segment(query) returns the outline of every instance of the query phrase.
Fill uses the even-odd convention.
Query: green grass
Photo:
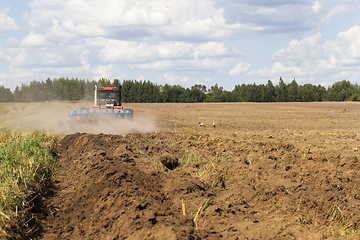
[[[57,142],[60,136],[40,131],[35,131],[28,133],[23,133],[10,131],[6,131],[0,134],[0,230],[0,239],[9,236],[8,231],[10,227],[10,222],[17,222],[20,226],[20,233],[24,239],[32,236],[38,228],[37,224],[38,222],[36,215],[32,210],[34,206],[34,196],[45,193],[46,184],[52,179],[57,168],[57,159],[50,153],[49,148],[56,148]]]

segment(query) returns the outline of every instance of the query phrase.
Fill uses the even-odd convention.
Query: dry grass
[[[343,108],[334,112],[341,113],[346,113],[351,111],[345,108]]]

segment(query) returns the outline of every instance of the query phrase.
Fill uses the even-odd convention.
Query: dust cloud
[[[107,134],[119,134],[151,132],[156,130],[154,122],[150,119],[142,117],[137,118],[135,116],[133,120],[125,119],[114,119],[102,121],[94,122],[88,122],[66,121],[59,127],[58,131],[65,135],[75,133],[77,132],[98,134],[102,133]]]
[[[115,134],[140,133],[156,131],[155,118],[143,116],[137,116],[135,111],[134,114],[133,120],[123,119],[112,119],[104,121],[99,121],[95,123],[75,121],[69,121],[68,111],[80,110],[83,106],[85,108],[91,106],[92,103],[88,102],[79,102],[75,103],[67,102],[42,102],[38,103],[19,103],[9,104],[5,106],[0,106],[4,109],[4,113],[0,115],[0,128],[4,130],[8,129],[12,130],[29,131],[37,129],[64,135],[70,134],[78,132],[85,133],[92,133],[97,134],[101,133],[108,134]]]

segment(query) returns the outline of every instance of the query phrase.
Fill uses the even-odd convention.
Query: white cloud
[[[51,22],[52,24],[50,28],[45,32],[46,36],[54,42],[65,40],[65,41],[68,40],[75,39],[78,35],[79,34],[69,32],[60,24],[58,20],[54,19],[52,19]]]
[[[170,66],[168,60],[177,59],[187,60],[191,58],[204,62],[209,61],[205,58],[214,57],[221,57],[229,53],[223,43],[211,42],[206,42],[198,44],[192,43],[188,43],[181,41],[166,41],[153,45],[146,42],[123,41],[103,39],[98,39],[95,41],[88,41],[89,46],[104,46],[99,52],[101,60],[105,62],[139,62],[143,66],[147,65],[149,61],[156,62],[156,69],[160,68],[163,69],[160,65]]]
[[[28,42],[24,41],[26,43],[22,42],[21,46],[17,47],[6,48],[6,56],[8,57],[9,63],[19,68],[38,68],[40,69],[46,67],[76,67],[84,65],[86,59],[81,55],[84,50],[76,46],[64,46],[60,45],[56,46],[49,45],[41,46],[37,46],[30,41]],[[31,47],[27,47],[29,44]],[[37,47],[33,47],[34,45]]]
[[[5,64],[3,63],[7,61],[7,56],[6,56],[4,51],[0,48],[0,64]]]
[[[126,74],[117,74],[117,76],[116,74],[114,78],[121,80],[119,81],[126,79]]]
[[[104,47],[100,51],[100,58],[105,62],[111,62],[115,61],[122,62],[130,62],[145,61],[149,59],[170,58],[186,57],[190,57],[196,45],[191,43],[171,41],[167,42],[161,42],[156,45],[152,45],[146,42],[125,41],[115,40],[101,39],[97,40],[103,42],[99,44],[99,46],[103,45]],[[91,45],[98,45],[98,41],[89,43]]]
[[[274,75],[288,74],[290,72],[295,72],[296,67],[290,67],[284,66],[284,64],[280,62],[275,62],[277,63],[274,63],[271,70],[271,74]]]
[[[197,59],[187,60],[185,59],[177,61],[175,65],[177,70],[178,69],[199,70],[210,70],[219,69],[223,67],[230,62],[230,58],[205,58],[203,59]]]
[[[71,34],[71,33],[79,35],[83,35],[87,37],[92,36],[101,36],[105,34],[105,29],[104,29],[101,27],[96,25],[92,25],[85,23],[74,23],[73,20],[64,20],[62,24],[62,29],[63,29],[65,33]]]
[[[17,23],[14,18],[9,17],[6,13],[11,9],[7,8],[2,11],[0,9],[0,32],[9,32],[16,31],[20,28],[19,27]]]
[[[117,10],[120,10],[122,14],[117,18],[112,19],[111,23],[120,24],[143,25],[162,26],[160,25],[170,24],[171,18],[168,13],[165,6],[160,2],[156,1],[154,2],[144,1],[128,2],[124,4],[128,6],[123,7],[125,8],[120,7],[116,9],[113,9],[112,16],[115,16]]]
[[[249,70],[248,69],[252,66],[251,65],[250,63],[243,62],[241,62],[237,64],[238,65],[234,67],[228,74],[230,76],[236,76],[240,75],[240,74],[245,72]]]
[[[223,67],[229,62],[229,58],[215,59],[206,58],[202,59],[193,59],[189,60],[187,59],[173,60],[169,60],[155,61],[147,63],[132,64],[131,67],[132,69],[149,70],[209,70],[211,71],[215,69],[219,69]]]
[[[26,50],[22,49],[21,49],[19,54],[15,57],[12,64],[14,65],[12,66],[20,66],[25,63],[27,58],[28,58],[28,56],[26,52]]]
[[[276,13],[278,12],[276,8],[269,8],[265,7],[261,7],[257,9],[255,10],[257,11],[244,11],[244,13],[247,13],[253,15],[263,15]]]
[[[28,35],[21,41],[21,45],[24,47],[33,47],[47,45],[47,41],[46,37],[45,37],[40,33],[36,33],[32,31],[31,31],[29,35]]]
[[[337,39],[335,43],[334,43],[338,49],[339,48],[341,49],[337,50],[340,52],[345,51],[345,54],[352,58],[360,58],[360,41],[359,43],[360,35],[360,26],[357,25],[352,27],[347,31],[341,32],[337,35]]]
[[[172,61],[168,60],[165,60],[161,61],[156,61],[149,63],[144,63],[136,64],[129,66],[133,69],[150,70],[168,70],[173,68],[174,67],[174,63]]]
[[[328,24],[335,16],[339,15],[343,15],[351,13],[353,10],[354,12],[354,8],[351,7],[347,5],[343,4],[344,5],[338,5],[332,8],[332,10],[325,16],[321,19],[322,22],[326,24]]]
[[[107,65],[99,65],[96,69],[94,73],[96,74],[95,79],[106,78],[104,79],[109,79],[110,76],[112,76],[112,73],[114,66],[111,64]]]
[[[45,65],[52,65],[62,62],[64,59],[64,57],[60,54],[56,52],[48,52],[43,55],[43,59],[42,64]]]
[[[330,56],[325,59],[321,59],[317,60],[318,63],[316,67],[316,70],[325,71],[330,71],[335,68],[338,67],[338,59],[331,54]]]
[[[322,46],[325,42],[325,41],[322,37],[321,33],[316,33],[316,34],[309,36],[299,40],[295,39],[291,40],[288,47],[282,49],[278,51],[273,54],[273,58],[277,60],[282,59],[294,59],[292,60],[307,58],[314,58],[318,56],[322,48]]]
[[[24,69],[18,68],[14,66],[10,66],[8,69],[8,72],[4,72],[0,75],[0,79],[6,80],[4,81],[8,83],[4,86],[7,87],[14,91],[16,86],[20,86],[21,84],[26,82],[28,83],[32,80],[37,79],[38,73],[32,70],[28,69]],[[8,80],[10,79],[11,81]]]
[[[320,4],[319,0],[317,0],[312,7],[312,9],[315,13],[319,13],[321,11],[322,7],[321,2]]]
[[[288,47],[280,50],[273,54],[273,59],[276,61],[270,69],[263,68],[257,72],[263,77],[275,76],[287,76],[309,78],[316,78],[316,76],[326,77],[330,76],[332,80],[338,81],[345,78],[350,80],[357,81],[356,76],[360,76],[360,69],[358,66],[360,62],[360,44],[358,40],[360,37],[360,26],[352,26],[349,30],[338,33],[335,41],[325,40],[320,33],[309,36],[299,40],[291,40]]]
[[[358,58],[360,58],[360,43],[358,40],[360,37],[360,26],[352,26],[349,30],[338,33],[336,40],[333,41],[325,40],[320,33],[315,34],[299,40],[291,40],[288,47],[280,50],[274,53],[273,58],[276,60],[288,60],[295,61],[297,60],[302,61],[303,59],[314,60],[322,60],[331,56],[331,59],[335,58],[340,60],[337,65],[341,63],[344,64],[353,64],[357,62]],[[332,60],[330,62],[334,63],[334,61]]]
[[[20,48],[16,48],[10,47],[11,48],[6,48],[6,52],[9,56],[14,57],[19,54],[21,50]]]
[[[232,3],[228,8],[226,3],[216,4],[216,1],[204,0],[193,1],[189,0],[170,0],[166,1],[160,0],[149,1],[145,0],[134,1],[130,0],[119,1],[115,0],[105,0],[101,1],[91,0],[81,0],[55,1],[49,2],[42,0],[33,0],[29,5],[32,11],[24,16],[34,31],[44,34],[49,40],[53,35],[54,39],[69,39],[87,37],[102,37],[123,40],[142,40],[179,39],[183,40],[190,39],[194,40],[205,39],[206,41],[238,38],[242,35],[257,34],[258,32],[267,33],[280,31],[285,32],[290,32],[297,28],[308,29],[318,27],[320,23],[319,19],[324,16],[320,14],[321,4],[317,2],[304,1],[299,4],[299,1],[283,4],[270,4],[263,2],[257,5],[244,1]],[[232,15],[237,16],[237,20],[233,22],[229,21]]]
[[[194,50],[194,55],[196,55],[196,57],[203,56],[219,56],[227,54],[228,50],[227,49],[224,45],[224,43],[214,42],[206,42],[197,45]]]
[[[6,87],[7,87],[14,91],[16,86],[20,86],[23,83],[29,84],[32,80],[45,81],[48,77],[52,78],[68,76],[71,77],[77,77],[82,79],[84,78],[91,79],[95,75],[92,73],[88,74],[87,70],[83,67],[59,68],[46,67],[44,68],[33,68],[29,69],[23,68],[13,65],[8,68],[9,70],[8,72],[0,74],[0,79],[6,82]]]
[[[91,52],[87,50],[83,50],[79,57],[81,64],[87,68],[90,69],[90,65],[89,61],[87,57],[90,53]]]
[[[19,44],[18,40],[14,37],[9,37],[11,38],[8,38],[5,42],[6,45],[10,47],[16,46],[20,45]]]
[[[136,78],[138,80],[145,81],[147,79],[142,75]]]
[[[179,84],[186,85],[194,80],[191,77],[187,76],[177,76],[172,73],[167,72],[162,76],[158,77],[157,81],[170,84]]]
[[[127,0],[123,1],[109,0],[98,1],[92,0],[82,0],[56,1],[50,4],[40,0],[35,0],[29,5],[33,11],[25,16],[32,28],[45,32],[49,30],[43,28],[47,26],[42,22],[51,23],[51,32],[66,32],[65,37],[73,34],[87,36],[112,36],[117,35],[118,39],[125,38],[129,38],[140,30],[145,37],[160,35],[198,35],[209,34],[213,36],[221,32],[226,33],[221,29],[227,26],[223,17],[223,13],[221,9],[216,9],[211,2],[206,0],[192,1],[189,0],[179,1],[172,0],[165,3],[161,0],[151,1],[142,0],[138,1],[133,1]],[[122,36],[123,32],[128,35]],[[114,31],[116,28],[118,32]]]

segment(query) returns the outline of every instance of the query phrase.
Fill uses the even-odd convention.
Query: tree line
[[[154,103],[164,103],[168,102],[179,103],[212,102],[303,102],[326,101],[356,101],[360,100],[360,88],[357,84],[353,84],[346,80],[339,81],[326,88],[320,85],[314,85],[310,84],[298,85],[294,78],[291,83],[286,84],[280,76],[278,85],[273,85],[272,81],[268,80],[267,84],[246,84],[236,85],[232,91],[226,91],[217,84],[208,88],[204,85],[196,84],[190,88],[185,88],[179,85],[158,85],[148,81],[124,80],[121,82],[117,78],[112,81],[102,78],[97,81],[74,78],[60,78],[48,79],[41,82],[34,80],[29,85],[23,84],[15,88],[14,92],[0,85],[0,102],[28,102],[51,101],[57,100],[66,101],[93,100],[95,85],[104,87],[111,86],[122,86],[123,98],[123,102]]]

